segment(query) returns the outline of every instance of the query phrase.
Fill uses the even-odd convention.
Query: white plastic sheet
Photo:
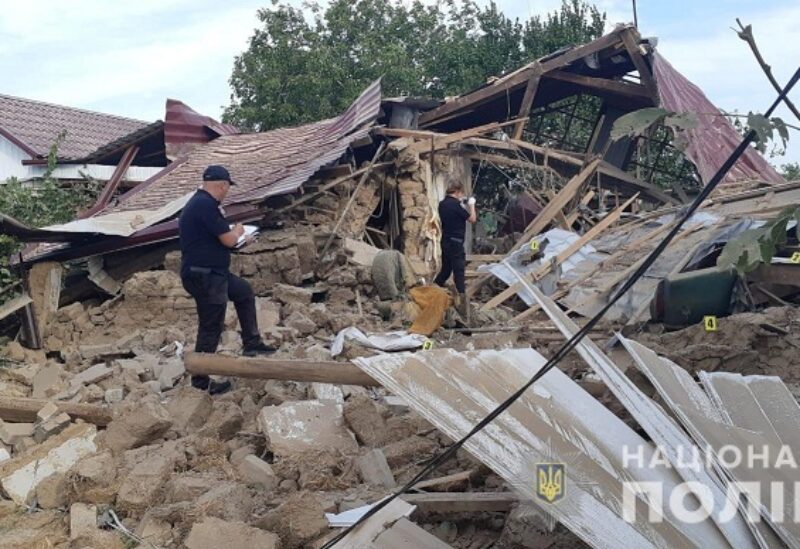
[[[371,334],[367,335],[359,329],[355,327],[349,327],[340,331],[336,336],[331,346],[331,356],[334,357],[342,352],[346,340],[353,340],[365,347],[385,351],[399,351],[420,348],[427,339],[425,336],[417,334],[410,334],[405,331],[400,331]]]

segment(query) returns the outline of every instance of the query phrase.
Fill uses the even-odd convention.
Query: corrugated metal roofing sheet
[[[164,137],[167,153],[170,157],[174,158],[187,153],[199,144],[206,143],[219,136],[240,134],[239,130],[234,126],[218,122],[210,117],[199,114],[187,105],[180,101],[167,98],[164,128]]]
[[[683,152],[695,165],[704,183],[708,182],[742,140],[741,136],[725,117],[703,113],[720,113],[719,109],[706,97],[702,90],[677,71],[663,56],[654,51],[652,66],[658,89],[660,103],[663,108],[677,112],[698,113],[699,126],[685,132],[690,146]],[[753,179],[776,183],[785,183],[783,179],[759,153],[751,147],[742,156],[724,178],[722,183]]]
[[[26,146],[31,155],[45,157],[61,131],[66,131],[66,136],[59,148],[59,157],[65,159],[80,159],[95,151],[108,143],[124,137],[147,126],[148,122],[128,118],[5,95],[0,95],[0,128]]]
[[[320,167],[340,157],[352,142],[366,135],[367,131],[363,127],[375,119],[379,113],[381,93],[380,81],[376,81],[339,117],[292,128],[284,128],[262,133],[230,135],[224,135],[206,144],[202,144],[153,179],[137,187],[120,199],[119,205],[108,211],[155,209],[200,186],[203,169],[210,164],[222,164],[228,168],[237,185],[231,189],[226,204],[260,201],[267,197],[291,192],[297,189]]]

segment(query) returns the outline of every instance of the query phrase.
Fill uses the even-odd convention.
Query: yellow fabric
[[[449,292],[438,286],[420,286],[411,289],[409,293],[413,301],[420,307],[421,311],[408,331],[412,333],[429,336],[441,326],[444,320],[446,311],[452,304],[452,299]]]

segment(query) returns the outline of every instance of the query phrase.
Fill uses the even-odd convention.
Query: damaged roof
[[[341,156],[352,142],[366,135],[364,125],[378,116],[381,95],[380,81],[376,81],[366,89],[344,113],[338,117],[293,128],[283,128],[261,133],[225,135],[196,148],[155,177],[122,197],[118,206],[102,211],[99,215],[117,211],[155,209],[198,187],[202,180],[202,172],[209,164],[221,164],[227,167],[236,183],[226,200],[226,204],[260,201],[270,196],[288,193],[297,189],[319,168]]]
[[[149,122],[129,118],[0,94],[0,133],[31,155],[32,159],[46,157],[61,131],[65,131],[66,135],[58,150],[59,158],[66,160],[76,160],[87,156],[103,146],[148,126]]]
[[[225,200],[225,206],[238,205],[233,214],[238,220],[255,219],[260,216],[256,203],[266,198],[295,191],[320,168],[342,156],[352,143],[366,136],[372,123],[380,113],[381,89],[379,80],[368,87],[343,114],[338,117],[300,126],[253,134],[224,135],[204,144],[200,144],[185,156],[176,160],[158,174],[121,197],[118,204],[109,206],[81,223],[81,227],[90,227],[91,231],[66,231],[62,226],[35,230],[4,220],[3,231],[23,238],[28,241],[52,242],[29,248],[23,252],[22,263],[52,258],[69,259],[175,238],[178,234],[177,221],[168,219],[142,229],[123,239],[103,237],[102,226],[126,221],[126,212],[141,210],[158,210],[195,190],[202,182],[202,172],[209,164],[224,164],[237,184]],[[68,247],[57,242],[73,242],[82,238],[85,242]],[[86,223],[94,218],[98,223]]]

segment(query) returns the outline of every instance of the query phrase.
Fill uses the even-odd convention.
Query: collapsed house
[[[135,156],[141,134],[116,142],[119,177],[110,179],[90,213],[63,225],[32,229],[5,217],[2,231],[29,243],[15,262],[26,275],[23,292],[4,304],[4,317],[21,312],[20,342],[10,342],[0,383],[0,519],[9,548],[41,542],[98,547],[121,546],[122,538],[149,547],[321,547],[469,430],[537,372],[579,325],[602,308],[675,222],[678,213],[739,142],[737,133],[706,98],[628,25],[591,43],[563,49],[447,102],[381,97],[380,82],[372,84],[338,118],[250,135],[170,101],[159,138],[169,165],[125,193],[116,188]],[[722,449],[763,443],[775,456],[783,446],[797,451],[800,379],[790,366],[797,347],[796,273],[791,244],[743,278],[715,264],[724,244],[800,201],[800,183],[784,181],[755,150],[747,150],[714,196],[685,226],[656,263],[569,357],[463,447],[435,478],[422,481],[334,545],[338,547],[433,547],[648,546],[776,547],[800,545],[795,514],[793,484],[780,467],[749,469],[728,463]],[[241,359],[234,310],[229,310],[218,356],[188,355],[196,330],[194,303],[180,285],[176,218],[208,164],[224,164],[237,182],[223,206],[228,220],[260,225],[259,239],[235,254],[231,270],[253,284],[264,339],[281,349],[272,359]],[[438,206],[449,178],[463,180],[485,203],[504,206],[468,234],[470,319],[436,304],[426,290],[440,263]],[[631,111],[653,106],[704,113],[687,133],[684,153],[672,147],[669,133],[611,139],[614,122]],[[235,392],[215,399],[187,386],[185,372],[239,376]],[[664,502],[687,482],[710,493],[708,501],[687,495],[710,512],[693,522]],[[539,482],[540,466],[561,465],[561,480],[548,487]],[[744,482],[773,487],[767,494],[737,488]],[[681,451],[700,455],[700,467],[686,466]],[[39,510],[21,519],[12,512],[19,505]],[[646,483],[658,483],[659,495],[644,493]],[[776,482],[787,489],[778,508]],[[628,449],[642,459],[630,466]],[[492,188],[500,173],[507,183]]]

